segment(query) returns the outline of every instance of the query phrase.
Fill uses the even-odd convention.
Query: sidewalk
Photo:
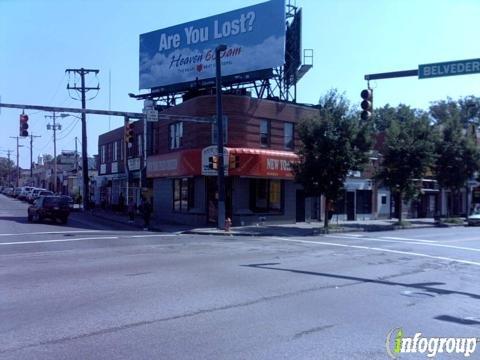
[[[290,224],[269,224],[263,225],[259,224],[255,226],[232,227],[228,234],[239,236],[283,236],[287,237],[296,236],[311,236],[325,233],[322,222],[313,221],[309,222]],[[330,224],[329,233],[388,231],[402,229],[408,229],[431,228],[441,226],[460,226],[458,225],[440,225],[431,219],[406,219],[410,226],[401,226],[395,225],[396,219],[375,220],[347,221],[334,222]],[[225,235],[226,232],[215,228],[196,228],[185,232],[191,234],[214,235]]]
[[[193,226],[173,224],[159,224],[152,220],[150,228],[151,231],[159,231],[171,233],[197,234],[200,235],[227,235],[242,236],[283,236],[288,237],[297,236],[310,236],[324,233],[323,222],[316,221],[291,224],[260,224],[245,226],[232,227],[229,232],[210,227],[193,228]],[[359,232],[390,231],[400,229],[413,229],[454,226],[465,226],[463,225],[454,225],[438,224],[431,218],[425,219],[406,219],[410,226],[401,227],[395,224],[397,219],[346,221],[332,222],[328,233]],[[91,216],[119,223],[139,229],[143,229],[143,220],[140,215],[136,215],[134,223],[129,223],[127,215],[107,210],[99,209],[95,209],[88,213]]]
[[[140,214],[136,214],[134,222],[130,223],[127,213],[122,214],[122,213],[96,208],[85,213],[81,212],[74,212],[80,216],[88,216],[98,218],[109,221],[125,225],[134,228],[141,230],[144,228],[144,222],[142,217]],[[165,224],[156,224],[152,216],[151,223],[149,229],[151,231],[157,231],[173,233],[181,233],[189,230],[193,227],[187,225]]]

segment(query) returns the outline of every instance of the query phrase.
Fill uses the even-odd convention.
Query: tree
[[[384,107],[378,108],[373,111],[372,116],[372,120],[374,124],[375,131],[380,132],[384,132],[390,125],[395,119],[396,115],[396,109],[388,104],[387,103]]]
[[[439,128],[440,136],[436,144],[436,149],[437,157],[434,169],[436,178],[441,188],[447,188],[451,190],[451,200],[448,209],[448,216],[453,213],[453,201],[455,196],[458,192],[475,173],[479,169],[480,163],[480,155],[475,142],[473,138],[462,129],[462,125],[458,116],[445,120]]]
[[[13,178],[12,171],[15,170],[15,175],[16,173],[16,167],[14,166],[14,162],[6,158],[2,157],[0,157],[0,178],[4,184],[9,182],[10,179]]]
[[[383,154],[382,168],[376,176],[381,180],[390,188],[393,194],[397,196],[399,203],[399,222],[402,222],[402,208],[403,200],[409,200],[416,196],[418,190],[413,180],[422,178],[433,163],[434,159],[434,137],[427,113],[417,111],[405,105],[399,105],[396,109],[395,117],[386,131],[386,139]]]
[[[446,100],[437,101],[432,103],[430,107],[430,113],[436,124],[440,125],[453,120],[459,121],[462,127],[466,128],[470,125],[480,125],[480,98],[472,96],[467,96],[456,101],[449,98]]]
[[[299,152],[300,162],[293,165],[297,182],[303,185],[307,195],[312,196],[325,195],[325,209],[327,210],[329,201],[337,201],[349,171],[354,170],[360,170],[362,165],[368,161],[368,152],[371,146],[370,128],[369,124],[360,122],[358,114],[354,114],[343,94],[339,94],[336,90],[330,90],[319,102],[319,112],[317,117],[302,120],[299,125],[299,134],[301,145]],[[328,215],[325,213],[325,229],[328,229]]]

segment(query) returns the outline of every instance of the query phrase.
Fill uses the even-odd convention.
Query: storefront
[[[295,222],[298,218],[298,211],[304,215],[301,221],[305,221],[305,197],[299,194],[300,186],[294,183],[294,177],[291,166],[292,162],[298,161],[297,155],[292,152],[245,148],[227,148],[224,153],[226,202],[226,216],[231,218],[234,225],[261,223],[265,221],[272,222]],[[147,168],[147,177],[153,179],[155,216],[160,223],[164,221],[198,225],[215,224],[217,220],[217,204],[218,200],[216,163],[218,158],[216,145],[200,149],[191,149],[148,157]]]

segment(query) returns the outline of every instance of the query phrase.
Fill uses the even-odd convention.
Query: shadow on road
[[[338,279],[355,281],[359,283],[372,283],[381,285],[396,286],[420,290],[438,295],[463,295],[478,300],[480,299],[480,295],[467,292],[443,289],[432,286],[433,285],[445,285],[445,283],[432,282],[422,283],[413,283],[413,284],[390,281],[385,280],[364,278],[355,276],[325,273],[300,270],[274,267],[271,265],[277,265],[277,263],[269,263],[267,264],[256,264],[242,265],[240,266],[261,269],[289,272],[299,274],[319,276]]]

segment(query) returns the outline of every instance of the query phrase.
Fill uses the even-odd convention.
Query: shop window
[[[177,212],[187,212],[194,207],[194,178],[182,178],[180,179],[173,179],[173,210]]]
[[[293,150],[294,148],[294,124],[289,122],[285,122],[287,123],[284,123],[284,145],[285,149]]]
[[[113,145],[113,161],[117,161],[118,159],[118,142],[114,142]]]
[[[143,153],[142,142],[143,138],[143,134],[138,134],[137,137],[137,156],[141,157]]]
[[[101,163],[105,163],[106,157],[106,152],[105,145],[103,145],[100,147],[101,157]]]
[[[268,120],[261,120],[260,123],[260,141],[262,146],[264,147],[268,147],[270,144],[270,121]]]
[[[252,179],[250,182],[250,209],[255,212],[281,212],[283,203],[282,198],[282,180],[260,179]]]
[[[169,125],[170,149],[177,149],[181,147],[182,140],[183,134],[183,123],[181,122],[177,122]]]
[[[356,193],[356,213],[359,214],[370,214],[372,211],[372,191],[370,190],[357,190]]]

